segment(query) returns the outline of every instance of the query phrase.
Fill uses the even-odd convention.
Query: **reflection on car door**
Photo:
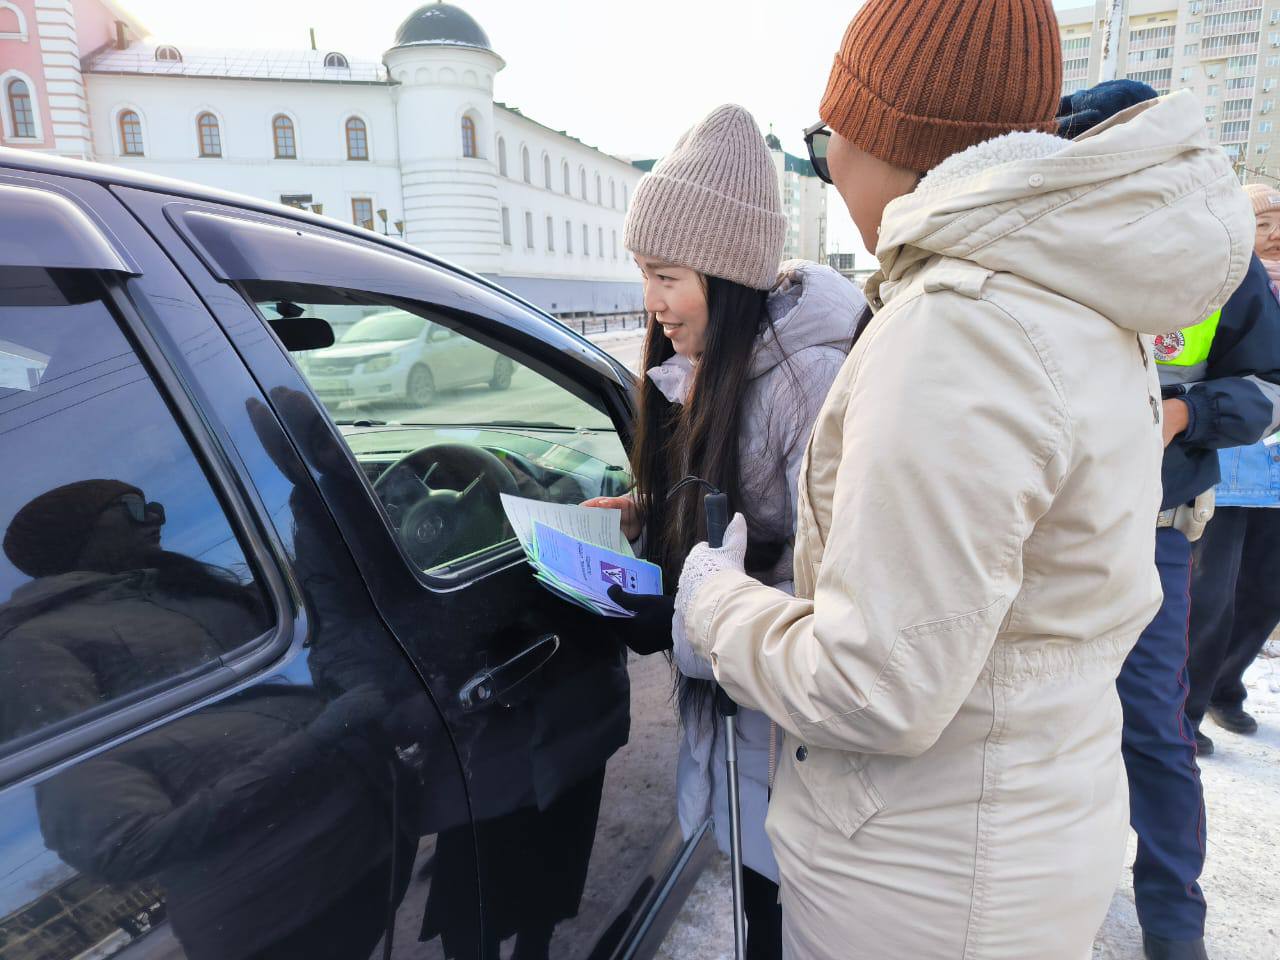
[[[410,874],[415,860],[430,860],[439,833],[469,819],[454,746],[419,677],[376,613],[317,487],[241,360],[172,265],[102,187],[60,182],[62,194],[82,193],[143,269],[135,278],[43,269],[0,276],[0,338],[24,344],[34,374],[23,388],[0,387],[0,459],[25,466],[0,491],[0,663],[0,953],[8,960],[47,960],[115,956],[128,960],[261,960],[294,957],[365,960],[379,950],[442,959],[441,943],[396,944],[389,936],[411,905],[431,879]],[[479,956],[478,897],[457,894],[459,957]],[[454,879],[460,891],[478,888],[462,862]],[[270,403],[286,408],[293,398],[277,393]]]
[[[396,926],[414,934],[396,939],[395,956],[418,957],[421,943],[440,942],[449,957],[464,948],[467,926],[458,911],[467,903],[470,856],[478,848],[486,960],[513,937],[529,955],[562,958],[608,957],[646,909],[681,847],[674,820],[675,721],[668,702],[669,672],[661,658],[632,661],[601,619],[567,605],[536,585],[518,552],[440,584],[427,582],[405,562],[377,502],[322,407],[311,398],[295,365],[265,332],[261,317],[244,297],[237,301],[230,288],[202,275],[194,252],[177,249],[174,256],[216,307],[224,327],[273,400],[274,410],[315,476],[385,620],[392,628],[441,705],[465,767],[475,825],[427,810],[425,820],[442,826],[438,843],[419,851],[411,876],[431,881],[428,890],[411,886],[397,915]],[[387,252],[418,272],[418,299],[459,319],[471,312],[491,343],[514,304],[475,282],[398,253]],[[156,195],[127,191],[128,200],[158,235],[181,242]],[[336,263],[324,282],[375,296],[362,273],[346,277]],[[584,365],[578,390],[605,389],[589,379]],[[344,243],[369,248],[370,242],[337,236]],[[601,408],[621,409],[620,393]],[[563,364],[567,350],[545,350]]]

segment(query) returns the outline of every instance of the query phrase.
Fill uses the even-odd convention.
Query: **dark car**
[[[626,491],[631,377],[612,359],[550,318],[491,284],[403,244],[309,214],[110,168],[0,150],[0,955],[6,960],[69,960],[72,958],[614,958],[652,956],[709,853],[706,830],[686,843],[673,819],[677,729],[662,657],[631,658],[604,620],[568,605],[536,585],[498,500],[503,492],[562,504]],[[429,404],[377,402],[342,393],[330,363],[296,362],[303,352],[324,359],[339,319],[408,317],[437,365]],[[307,368],[323,366],[324,393],[308,380]]]

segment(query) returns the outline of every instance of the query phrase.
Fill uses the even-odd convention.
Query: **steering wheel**
[[[478,446],[446,442],[427,445],[400,459],[380,475],[373,485],[395,524],[401,543],[412,561],[425,569],[498,543],[504,538],[505,516],[498,494],[519,494],[513,476],[495,455]]]

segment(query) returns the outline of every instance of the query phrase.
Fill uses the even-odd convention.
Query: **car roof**
[[[513,293],[492,280],[433,255],[407,242],[304,210],[182,180],[164,177],[103,163],[71,159],[32,151],[0,146],[0,171],[10,169],[92,181],[107,186],[121,186],[195,200],[202,200],[290,219],[385,246],[467,279],[496,293],[519,308],[553,325],[564,337],[589,347],[600,369],[605,370],[620,384],[628,383],[632,375],[585,337],[561,323],[537,306]]]
[[[118,185],[190,199],[208,201],[295,220],[382,244],[425,260],[442,269],[458,274],[501,294],[510,301],[555,322],[544,310],[484,277],[400,240],[293,207],[173,178],[169,178],[102,163],[70,159],[32,151],[0,147],[0,169],[7,168],[94,181],[106,185]]]

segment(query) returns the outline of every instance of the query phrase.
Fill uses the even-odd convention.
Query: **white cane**
[[[746,930],[744,898],[740,796],[736,731],[737,704],[717,685],[715,698],[717,711],[723,719],[726,750],[726,767],[729,808],[730,846],[734,918],[735,960],[745,960]],[[717,492],[707,494],[704,499],[707,523],[708,543],[713,548],[721,548],[728,521],[728,495]]]

